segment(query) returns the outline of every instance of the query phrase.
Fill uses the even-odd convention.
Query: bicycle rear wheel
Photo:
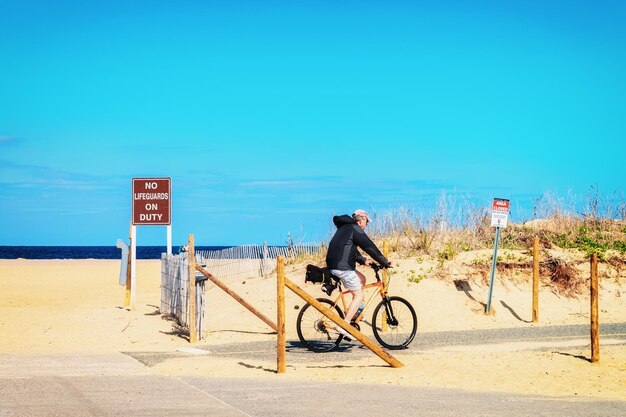
[[[301,342],[309,349],[315,352],[327,352],[336,348],[342,340],[343,336],[334,331],[334,323],[310,304],[307,303],[302,309],[298,315],[296,324],[298,336]],[[331,310],[334,308],[338,315],[343,319],[344,315],[340,308],[334,305],[332,301],[324,298],[319,298],[316,300],[323,304]]]
[[[372,321],[373,334],[379,343],[386,348],[394,350],[406,348],[411,343],[415,336],[418,324],[415,311],[409,302],[401,297],[391,296],[379,303],[375,309],[373,314]],[[383,332],[383,322],[386,322],[386,330]]]

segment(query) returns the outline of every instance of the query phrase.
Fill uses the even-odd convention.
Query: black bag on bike
[[[326,267],[322,268],[314,265],[309,264],[306,268],[305,282],[318,283],[324,284],[330,282],[330,270]]]
[[[309,264],[306,268],[305,282],[320,283],[322,284],[322,291],[329,295],[337,288],[338,277],[332,276],[328,267],[321,268],[314,265]]]

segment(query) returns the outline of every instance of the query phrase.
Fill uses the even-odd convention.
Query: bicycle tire
[[[311,304],[307,303],[298,314],[298,318],[296,321],[296,328],[298,332],[298,337],[302,343],[306,348],[315,352],[329,352],[337,347],[343,338],[343,336],[333,331],[332,328],[334,324],[330,319],[318,311]],[[343,311],[331,301],[326,298],[319,298],[316,300],[323,304],[327,304],[327,307],[331,309],[334,307],[336,312],[343,320]]]
[[[411,304],[406,300],[397,296],[393,296],[381,301],[375,308],[372,318],[372,327],[374,336],[381,345],[389,349],[394,350],[405,349],[413,340],[416,334],[418,324],[416,314]],[[387,330],[383,332],[382,327],[384,313],[387,313]],[[388,302],[394,317],[390,317],[387,307]]]

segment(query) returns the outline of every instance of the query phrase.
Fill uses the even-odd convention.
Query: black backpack
[[[324,284],[330,282],[330,272],[328,267],[323,267],[323,268],[313,265],[309,264],[306,268],[305,282],[318,283]]]
[[[322,284],[322,289],[326,294],[330,296],[333,291],[337,288],[338,278],[331,274],[329,268],[325,267],[321,268],[317,266],[309,264],[306,268],[305,282],[320,283]]]

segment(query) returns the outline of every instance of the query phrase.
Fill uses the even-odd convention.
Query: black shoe
[[[321,288],[323,292],[330,296],[332,293],[337,287],[337,285],[336,284],[328,283],[326,284],[324,284]]]

